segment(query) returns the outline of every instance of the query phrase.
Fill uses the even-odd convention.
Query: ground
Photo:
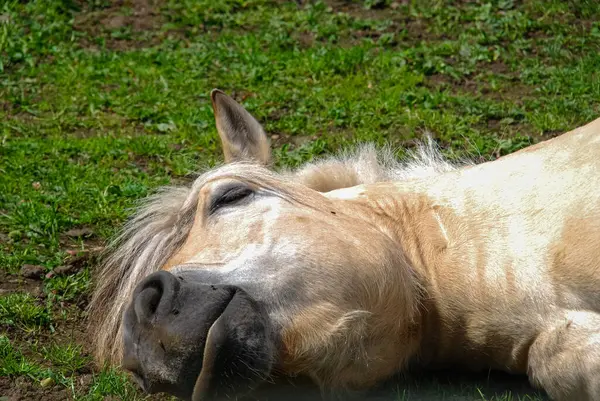
[[[219,87],[245,105],[266,127],[275,148],[276,166],[291,166],[366,140],[397,147],[398,157],[427,131],[432,134],[448,157],[490,160],[584,124],[600,115],[600,6],[593,0],[362,1],[192,0],[4,0],[0,6],[0,400],[141,399],[145,397],[122,372],[91,363],[85,310],[93,283],[98,256],[139,200],[163,184],[188,181],[192,173],[220,162],[221,156],[208,95],[211,88]],[[384,400],[489,400],[544,399],[521,378],[486,373],[482,376],[438,375],[398,379]]]

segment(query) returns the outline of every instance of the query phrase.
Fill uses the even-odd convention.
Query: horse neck
[[[411,359],[411,363],[428,364],[437,357],[437,352],[430,340],[442,334],[437,332],[445,327],[440,318],[444,313],[438,309],[439,303],[440,286],[444,287],[447,283],[438,276],[445,266],[451,269],[456,260],[456,255],[460,253],[460,246],[455,245],[450,249],[448,236],[458,228],[457,221],[450,211],[437,205],[427,196],[417,189],[408,189],[404,184],[376,184],[361,189],[358,197],[349,202],[354,203],[356,216],[375,226],[389,237],[398,247],[405,260],[401,265],[406,265],[413,271],[422,291],[419,295],[417,325],[414,330],[419,333],[419,350]]]
[[[355,187],[352,194],[346,190],[343,195],[343,199],[348,203],[355,218],[362,220],[374,226],[381,232],[387,235],[402,251],[410,266],[420,276],[425,279],[429,271],[443,253],[447,246],[447,238],[444,228],[444,211],[433,203],[426,195],[408,190],[402,184],[386,183]]]

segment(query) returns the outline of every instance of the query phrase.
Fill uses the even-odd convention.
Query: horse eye
[[[227,188],[215,196],[213,198],[210,208],[210,213],[214,213],[219,209],[225,206],[229,206],[239,202],[253,194],[252,188],[237,185],[233,187]]]

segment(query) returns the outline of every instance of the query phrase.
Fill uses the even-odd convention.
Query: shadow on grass
[[[295,401],[339,400],[364,401],[436,401],[440,400],[457,401],[544,401],[549,400],[543,393],[531,387],[526,377],[497,372],[468,373],[448,371],[415,373],[394,379],[367,393],[327,395],[322,395],[317,388],[306,380],[297,380],[268,384],[260,388],[253,394],[242,399],[244,401],[274,401],[278,400]]]

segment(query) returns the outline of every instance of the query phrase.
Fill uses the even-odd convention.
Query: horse
[[[530,383],[558,401],[600,400],[600,119],[563,134],[483,164],[447,162],[433,141],[424,141],[406,158],[398,161],[390,149],[367,145],[291,169],[273,170],[268,137],[260,123],[243,106],[216,88],[210,96],[225,163],[200,174],[191,184],[163,188],[145,200],[110,247],[98,275],[90,306],[96,361],[121,366],[148,393],[162,392],[193,401],[227,399],[245,395],[276,377],[305,377],[324,390],[364,390],[414,366],[426,369],[453,368],[498,370],[527,376]]]

